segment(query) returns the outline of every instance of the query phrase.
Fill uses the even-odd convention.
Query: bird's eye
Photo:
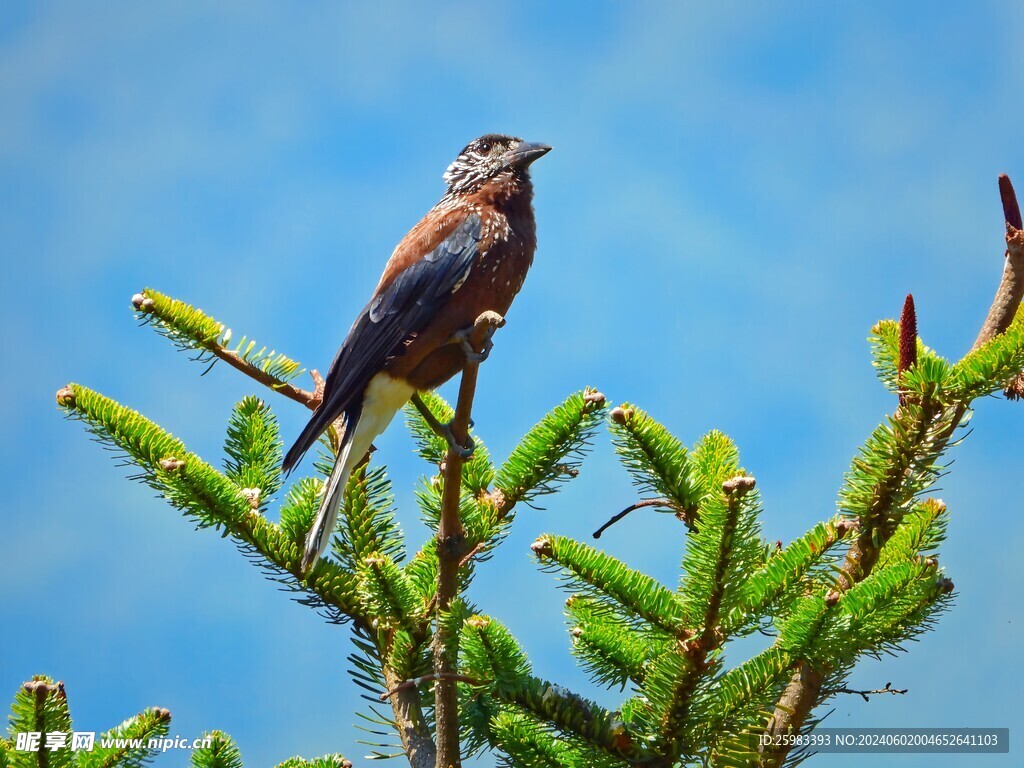
[[[486,154],[490,152],[491,148],[491,144],[487,142],[482,142],[479,146],[481,153]]]

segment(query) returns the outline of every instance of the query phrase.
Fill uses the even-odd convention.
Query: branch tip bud
[[[160,466],[164,471],[171,472],[181,470],[185,465],[185,461],[172,457],[167,457],[159,461]]]
[[[753,476],[738,475],[723,482],[722,487],[722,491],[728,496],[732,496],[741,497],[753,490],[756,485],[756,480]]]
[[[860,528],[860,524],[858,520],[852,519],[839,520],[835,525],[836,536],[840,539],[845,538],[847,534]]]
[[[75,393],[69,384],[56,392],[56,401],[59,405],[70,408],[75,406],[76,402]]]
[[[546,537],[543,536],[536,539],[531,545],[531,549],[538,557],[549,556],[551,555],[552,549],[550,540]]]
[[[612,421],[621,425],[625,425],[629,420],[633,414],[633,410],[629,408],[624,408],[619,406],[612,409],[609,414]]]

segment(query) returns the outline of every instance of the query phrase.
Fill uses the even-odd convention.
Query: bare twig
[[[466,535],[459,515],[463,456],[451,447],[446,456],[443,474],[444,481],[439,529],[437,534],[439,562],[436,608],[437,619],[433,645],[434,674],[438,677],[435,687],[435,712],[437,749],[436,768],[457,768],[461,765],[458,722],[458,704],[456,659],[452,657],[452,643],[442,617],[449,609],[458,591],[458,573],[466,553]],[[480,362],[468,358],[461,377],[458,399],[449,429],[456,442],[464,445],[468,442],[470,418]],[[482,349],[495,329],[503,324],[503,318],[495,312],[485,312],[477,318],[469,335],[469,344],[476,350]]]
[[[1003,174],[998,179],[1006,227],[1006,258],[1002,278],[986,319],[973,345],[973,350],[1005,331],[1015,316],[1024,295],[1024,234],[1019,207],[1009,178]],[[770,736],[783,736],[800,732],[810,713],[821,697],[825,675],[801,659],[795,665],[791,679],[778,701],[765,733]],[[869,575],[884,544],[894,531],[894,527],[873,531],[867,526],[851,544],[836,585],[838,595]],[[969,407],[969,403],[963,401],[953,408],[950,426],[934,440],[937,449],[947,444]],[[777,768],[785,763],[790,747],[776,747],[762,754],[760,765],[764,768]],[[934,417],[933,413],[923,420],[928,424]]]
[[[678,518],[683,521],[689,523],[686,519],[685,515],[671,499],[665,498],[657,498],[655,499],[645,499],[632,504],[613,516],[597,530],[593,534],[593,538],[599,539],[604,532],[610,527],[624,518],[632,512],[638,509],[654,506],[665,507],[674,510]]]
[[[835,690],[834,693],[839,694],[848,694],[861,696],[865,702],[869,702],[871,695],[891,694],[894,695],[904,695],[908,693],[909,689],[898,689],[892,688],[891,682],[887,682],[884,688],[871,690],[856,690],[843,687]]]
[[[213,343],[208,345],[204,345],[204,349],[214,356],[258,382],[279,393],[313,410],[317,408],[320,402],[320,395],[294,386],[275,377],[246,361],[242,357],[230,350]]]
[[[380,695],[380,700],[384,701],[390,698],[396,694],[407,689],[416,688],[425,683],[446,679],[462,682],[472,685],[482,685],[481,681],[471,677],[455,673],[437,673],[406,680],[390,690]]]

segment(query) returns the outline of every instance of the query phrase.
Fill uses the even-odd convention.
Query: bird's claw
[[[453,433],[451,421],[440,425],[441,427],[440,432],[447,442],[449,448],[459,454],[461,458],[466,459],[472,457],[475,451],[475,444],[471,436],[466,435],[466,445],[460,444]]]
[[[465,329],[456,333],[455,338],[459,343],[463,351],[468,362],[479,364],[487,360],[494,345],[492,338],[498,326],[492,324],[486,328],[480,351],[475,350],[470,339],[474,329],[470,328]]]

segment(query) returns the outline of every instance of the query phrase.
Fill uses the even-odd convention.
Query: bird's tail
[[[337,459],[325,486],[318,513],[306,539],[301,565],[302,573],[308,573],[325,550],[335,529],[346,486],[352,472],[371,448],[373,440],[385,430],[397,412],[409,399],[413,393],[412,387],[385,374],[380,374],[372,380],[363,397],[361,408],[348,415]]]
[[[347,483],[352,471],[365,454],[369,446],[357,451],[354,438],[345,441],[327,481],[317,515],[307,535],[301,562],[301,570],[304,575],[309,572],[323,553],[336,526]],[[356,428],[345,430],[350,434],[358,431],[358,423],[350,426]],[[367,442],[372,442],[372,436]]]

